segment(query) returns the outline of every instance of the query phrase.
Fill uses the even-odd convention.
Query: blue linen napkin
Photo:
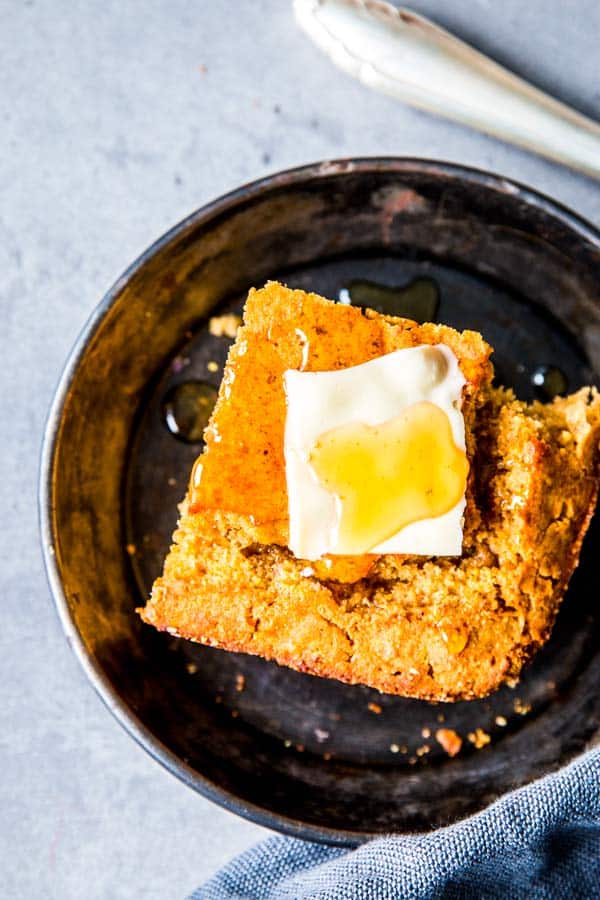
[[[454,825],[426,834],[384,837],[365,844],[353,851],[278,836],[270,838],[233,860],[212,879],[192,894],[189,900],[327,900],[433,900],[439,898],[521,898],[551,900],[566,898],[600,898],[600,748],[586,753],[564,769],[505,796],[480,813]]]

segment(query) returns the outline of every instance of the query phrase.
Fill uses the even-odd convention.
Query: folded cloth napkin
[[[565,898],[600,898],[600,748],[583,755],[564,769],[505,796],[480,813],[454,825],[426,834],[384,837],[365,844],[353,851],[277,836],[267,840],[237,858],[190,896],[190,900],[367,900],[429,900],[435,898],[538,898],[553,900]]]

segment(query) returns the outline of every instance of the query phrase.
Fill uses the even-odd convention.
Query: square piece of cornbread
[[[491,349],[479,334],[379,315],[271,283],[248,296],[242,327],[230,352],[215,409],[205,435],[206,449],[195,464],[174,543],[141,617],[158,628],[204,644],[263,656],[296,669],[407,696],[444,700],[483,696],[513,675],[548,636],[562,595],[578,559],[579,549],[597,496],[600,404],[597,392],[587,389],[548,405],[519,403],[510,392],[492,388]],[[398,349],[442,342],[455,353],[465,380],[463,403],[469,471],[463,550],[461,557],[352,556],[324,558],[312,563],[293,557],[288,548],[288,513],[283,445],[286,410],[283,374],[286,370],[329,371],[354,366]]]

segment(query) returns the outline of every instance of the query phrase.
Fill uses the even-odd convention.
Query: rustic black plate
[[[199,647],[145,627],[134,613],[161,567],[192,463],[201,447],[175,438],[165,424],[165,399],[183,381],[218,385],[230,339],[209,334],[206,316],[239,309],[246,289],[271,277],[336,298],[360,281],[399,288],[417,283],[439,299],[437,320],[479,330],[495,346],[498,377],[524,397],[533,397],[549,366],[570,390],[595,380],[600,368],[600,234],[552,201],[503,178],[446,164],[403,159],[375,159],[324,163],[277,175],[241,189],[195,213],[157,242],[117,282],[87,326],[65,370],[48,423],[41,475],[42,533],[50,581],[67,637],[104,701],[137,741],[186,783],[230,809],[278,830],[332,843],[353,844],[382,833],[429,829],[476,811],[506,791],[557,768],[586,747],[600,728],[600,653],[599,578],[594,560],[599,528],[595,521],[550,642],[512,688],[505,687],[486,700],[439,705],[380,695],[374,691],[299,674],[258,659]],[[465,737],[479,727],[491,736],[491,744],[478,751],[467,738],[460,756],[449,760],[432,736],[442,724]]]

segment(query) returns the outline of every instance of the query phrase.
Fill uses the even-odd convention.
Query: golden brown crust
[[[279,542],[277,519],[257,525],[250,541],[245,511],[193,506],[186,499],[173,546],[142,617],[156,627],[205,644],[260,655],[299,670],[352,683],[365,683],[385,692],[434,700],[452,700],[484,696],[508,678],[518,675],[524,663],[548,637],[564,590],[578,560],[580,546],[596,501],[598,486],[598,446],[600,438],[600,396],[587,389],[548,405],[519,403],[508,390],[481,388],[482,401],[471,436],[475,448],[473,494],[478,516],[466,527],[464,555],[457,559],[384,556],[336,581],[328,568],[297,560]]]
[[[230,352],[218,399],[206,436],[206,449],[201,458],[202,476],[190,493],[190,507],[193,512],[210,509],[234,512],[244,517],[249,537],[261,540],[262,536],[255,528],[267,525],[271,539],[285,546],[287,542],[287,501],[283,444],[286,409],[282,375],[286,369],[301,367],[306,351],[306,371],[333,370],[359,364],[397,349],[422,344],[446,343],[456,354],[467,382],[464,393],[463,413],[468,426],[480,387],[491,380],[490,347],[474,332],[458,332],[445,326],[432,324],[419,325],[411,320],[380,316],[372,311],[336,304],[317,295],[288,289],[277,283],[269,283],[264,289],[250,291],[244,313],[244,323]]]

